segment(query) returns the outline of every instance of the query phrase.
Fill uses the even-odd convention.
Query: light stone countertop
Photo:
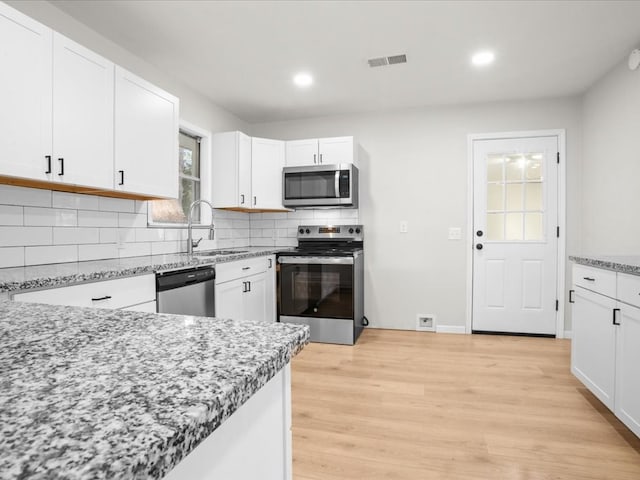
[[[640,256],[630,256],[600,255],[594,256],[589,255],[585,256],[569,256],[570,260],[578,264],[615,271],[617,272],[635,275],[640,275]]]
[[[104,280],[132,276],[185,267],[200,265],[208,265],[254,257],[273,254],[290,249],[289,247],[241,247],[227,250],[235,250],[239,253],[206,257],[190,257],[186,254],[177,254],[146,256],[94,261],[74,262],[45,265],[5,268],[0,269],[0,292],[15,292],[28,289],[61,287],[83,282]]]
[[[277,323],[271,324],[210,318],[0,301],[0,476],[3,480],[32,479],[160,479],[289,362],[309,341],[309,327]]]

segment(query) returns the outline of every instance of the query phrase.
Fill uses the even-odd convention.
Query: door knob
[[[476,249],[478,250],[482,250],[483,248],[483,244],[479,243],[477,244],[476,245]]]
[[[478,237],[482,237],[483,236],[483,232],[482,230],[478,230],[476,233],[476,234]]]

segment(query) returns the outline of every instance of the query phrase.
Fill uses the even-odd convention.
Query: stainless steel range
[[[299,226],[298,231],[298,246],[295,250],[279,253],[278,258],[279,267],[278,278],[278,314],[280,322],[310,325],[311,341],[353,345],[368,322],[364,314],[364,274],[363,225],[341,225],[339,226]]]

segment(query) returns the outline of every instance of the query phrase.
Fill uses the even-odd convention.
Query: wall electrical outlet
[[[408,231],[408,221],[404,220],[400,222],[400,233],[407,233]]]
[[[417,316],[416,331],[431,331],[435,332],[436,326],[436,319],[435,315],[431,314],[418,314]]]

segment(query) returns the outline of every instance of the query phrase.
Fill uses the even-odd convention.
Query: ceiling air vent
[[[405,63],[407,62],[406,54],[400,54],[402,55],[397,55],[385,57],[381,57],[369,59],[368,63],[370,67],[377,67],[396,64]]]

